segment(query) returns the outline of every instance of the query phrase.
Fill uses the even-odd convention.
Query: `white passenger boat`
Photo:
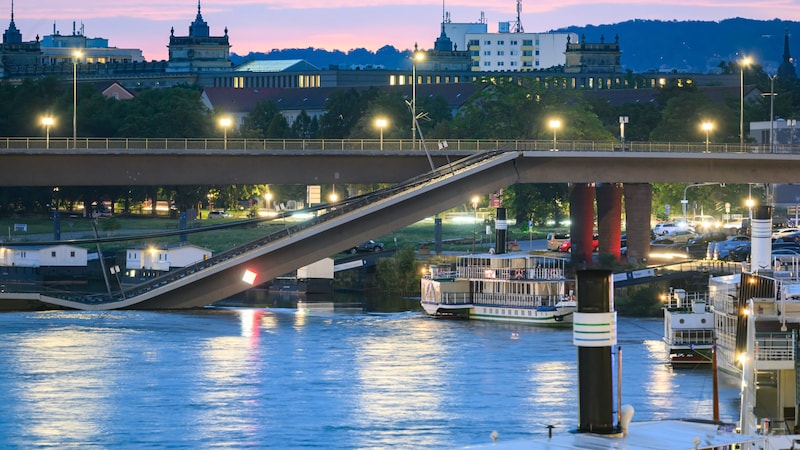
[[[449,318],[464,318],[554,326],[571,325],[573,314],[578,307],[574,297],[574,280],[568,280],[565,275],[566,259],[526,254],[487,254],[460,255],[455,264],[444,266],[431,266],[421,281],[421,306],[431,316]]]
[[[800,397],[800,361],[798,357],[798,333],[800,329],[800,281],[797,267],[775,266],[771,259],[771,214],[765,213],[763,219],[753,219],[752,232],[753,249],[749,269],[740,274],[709,278],[709,298],[713,310],[720,370],[742,377],[742,404],[741,427],[743,433],[758,432],[767,435],[788,435],[800,431],[797,422]],[[800,448],[799,442],[792,448]]]
[[[664,340],[670,363],[673,367],[692,366],[699,364],[708,364],[712,362],[711,354],[714,344],[714,326],[713,315],[707,303],[707,295],[699,293],[688,293],[683,289],[671,289],[664,299]]]

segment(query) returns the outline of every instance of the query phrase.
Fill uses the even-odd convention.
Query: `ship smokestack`
[[[771,251],[772,215],[772,206],[759,206],[754,209],[754,214],[751,226],[751,261],[750,272],[760,272],[772,270]]]
[[[617,432],[613,423],[613,403],[612,348],[616,343],[616,314],[613,308],[613,282],[610,271],[599,269],[577,270],[577,311],[574,315],[573,332],[573,344],[578,347],[578,394],[579,432],[589,432],[607,434]]]
[[[506,253],[506,242],[507,238],[506,236],[507,226],[506,213],[506,209],[502,207],[498,207],[496,211],[495,229],[496,231],[496,254],[502,254]]]

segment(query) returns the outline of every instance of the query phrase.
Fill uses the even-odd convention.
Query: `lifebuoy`
[[[516,269],[514,273],[514,278],[517,279],[522,279],[524,275],[524,273],[522,269]]]

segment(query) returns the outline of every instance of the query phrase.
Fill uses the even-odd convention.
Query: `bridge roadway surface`
[[[371,237],[383,235],[465,202],[473,192],[491,192],[521,182],[691,182],[704,181],[737,183],[754,182],[795,182],[800,165],[800,154],[628,152],[567,151],[562,147],[559,152],[506,150],[474,154],[457,162],[450,152],[431,153],[433,162],[442,166],[423,177],[418,175],[431,168],[425,152],[336,151],[268,152],[248,151],[149,151],[141,152],[103,150],[35,151],[0,151],[6,163],[1,166],[3,185],[81,185],[273,183],[350,183],[393,182],[398,172],[414,172],[408,180],[389,189],[360,199],[348,199],[331,206],[312,223],[286,229],[286,233],[217,255],[207,260],[106,299],[59,298],[40,294],[4,293],[0,298],[24,299],[84,310],[137,309],[176,309],[201,307],[229,297],[252,287],[242,278],[246,271],[256,274],[256,283],[269,280],[321,259]],[[314,170],[337,174],[330,179],[313,175]],[[30,173],[36,165],[38,160],[41,176]]]
[[[0,140],[0,186],[86,186],[119,185],[129,186],[231,184],[352,184],[399,183],[466,156],[477,153],[475,149],[508,151],[517,155],[512,163],[517,174],[516,183],[591,183],[610,182],[633,183],[677,182],[762,183],[796,183],[800,177],[800,146],[782,146],[778,154],[762,146],[714,145],[662,143],[628,143],[624,152],[609,142],[571,141],[558,143],[559,151],[550,151],[553,141],[456,141],[443,150],[380,150],[376,141],[245,141],[229,142],[226,150],[215,148],[206,140],[136,140],[82,139],[78,149],[46,148],[42,140]],[[395,147],[399,141],[386,141],[383,148]]]

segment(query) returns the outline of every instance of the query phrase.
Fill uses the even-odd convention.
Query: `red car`
[[[561,243],[558,248],[558,251],[563,252],[571,252],[571,239],[567,239],[567,240]],[[593,234],[592,243],[592,250],[596,252],[599,246],[599,238],[598,234]]]

